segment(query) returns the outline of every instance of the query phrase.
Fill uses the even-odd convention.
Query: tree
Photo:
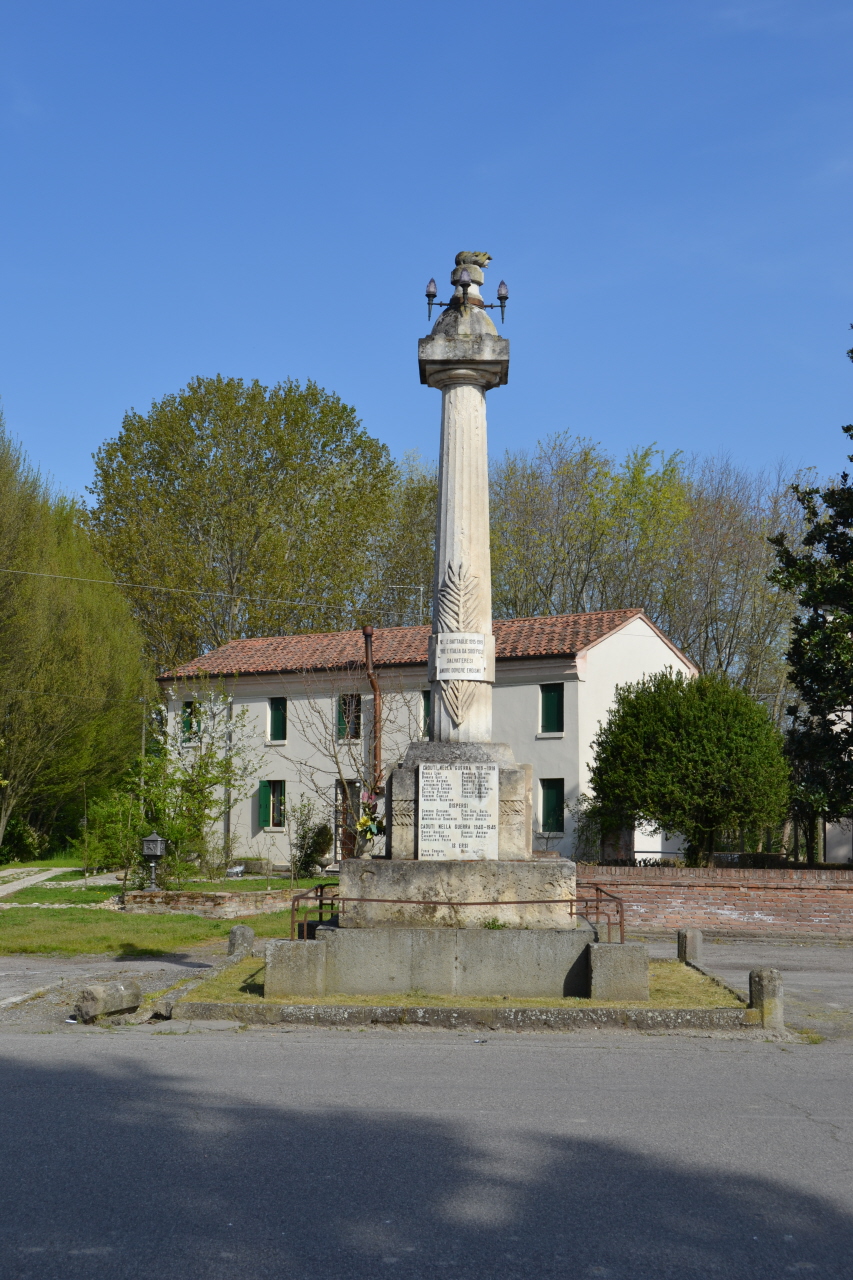
[[[780,731],[774,726],[766,708],[735,687],[721,674],[700,675],[693,680],[667,670],[617,689],[613,707],[595,739],[591,786],[601,829],[605,834],[641,822],[669,836],[680,833],[686,840],[688,860],[698,864],[713,851],[714,832],[755,832],[783,821],[788,805],[789,775]]]
[[[667,457],[648,448],[632,451],[620,465],[593,442],[560,433],[539,443],[532,455],[508,454],[493,467],[491,487],[495,616],[507,617],[640,607],[704,671],[722,671],[747,692],[765,702],[779,723],[787,701],[785,651],[789,634],[791,601],[784,588],[767,580],[774,559],[767,535],[781,528],[797,546],[803,520],[782,473],[750,475],[723,459],[687,460],[676,454]]]
[[[142,642],[123,597],[109,582],[109,571],[93,548],[77,504],[51,492],[0,426],[0,653],[0,816],[0,846],[13,813],[18,822],[48,832],[57,822],[71,824],[82,814],[82,793],[96,796],[121,775],[138,749],[144,699],[151,693],[150,676],[143,660]]]
[[[415,453],[408,453],[395,468],[384,519],[377,521],[371,548],[374,584],[371,592],[372,612],[365,620],[387,627],[424,624],[430,621],[438,487],[437,468],[426,463]]]
[[[355,624],[376,580],[369,549],[386,520],[396,470],[387,449],[362,429],[353,409],[312,382],[287,381],[272,387],[222,376],[193,379],[184,390],[153,403],[150,413],[127,412],[119,435],[97,450],[89,523],[98,547],[124,589],[157,665],[162,671],[238,637],[341,628]]]
[[[773,579],[795,598],[797,607],[787,659],[798,700],[788,708],[791,719],[786,740],[794,777],[793,811],[804,832],[809,863],[815,859],[818,819],[836,820],[853,815],[853,486],[846,472],[826,488],[796,485],[792,489],[803,510],[806,526],[801,548],[791,546],[783,531],[771,539],[778,560]],[[853,424],[842,428],[847,437],[853,438]]]

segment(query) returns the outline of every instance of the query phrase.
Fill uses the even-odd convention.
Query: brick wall
[[[716,868],[597,867],[578,864],[578,890],[595,883],[624,900],[626,929],[631,932],[670,932],[689,925],[720,934],[762,933],[818,935],[853,939],[853,871],[829,867],[763,870]]]

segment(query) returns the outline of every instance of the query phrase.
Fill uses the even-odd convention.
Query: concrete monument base
[[[596,935],[584,921],[577,929],[563,930],[412,928],[400,927],[344,929],[321,926],[314,941],[271,941],[266,945],[265,1000],[297,996],[405,994],[417,990],[433,995],[537,997],[589,996],[588,946]]]
[[[378,859],[368,862],[345,859],[340,870],[340,927],[348,932],[382,926],[480,930],[488,922],[513,930],[575,930],[576,920],[573,909],[576,891],[576,865],[565,859],[502,861],[419,861]]]

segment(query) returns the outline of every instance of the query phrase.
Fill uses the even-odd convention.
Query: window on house
[[[337,734],[339,739],[348,739],[357,740],[361,738],[361,695],[357,693],[339,695],[338,701]]]
[[[283,742],[287,740],[287,699],[283,697],[270,698],[270,741]]]
[[[259,828],[283,828],[286,824],[286,783],[282,780],[262,780],[259,785]]]
[[[564,832],[564,779],[558,779],[544,779],[540,780],[541,798],[541,828],[543,832]]]
[[[335,849],[337,859],[353,857],[356,850],[356,836],[355,827],[360,811],[359,799],[360,789],[357,781],[351,780],[345,784],[337,779],[335,787]]]
[[[545,684],[540,686],[540,733],[560,733],[564,731],[564,683]]]
[[[196,705],[191,699],[183,703],[182,712],[182,740],[185,742],[191,742],[198,738],[200,731],[200,721],[197,710]]]
[[[424,737],[428,737],[429,733],[431,706],[431,690],[422,691],[422,733]]]

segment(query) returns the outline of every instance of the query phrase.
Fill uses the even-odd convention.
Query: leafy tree
[[[847,473],[842,474],[837,482],[823,489],[797,485],[792,489],[805,515],[806,530],[800,548],[792,547],[783,532],[771,539],[778,561],[773,579],[794,596],[798,606],[787,656],[798,699],[788,710],[791,718],[787,741],[794,782],[793,811],[804,833],[809,863],[815,859],[818,819],[836,820],[853,815],[853,486]],[[853,424],[842,428],[853,439]]]
[[[92,546],[77,506],[71,500],[53,495],[0,426],[0,644],[0,814],[0,846],[13,813],[17,838],[28,824],[43,834],[57,823],[74,823],[82,811],[82,794],[98,795],[120,776],[138,749],[143,702],[151,691],[140,637],[123,598],[113,586],[84,579],[109,580],[108,570]]]
[[[700,675],[693,680],[667,670],[618,689],[608,719],[595,738],[591,786],[601,828],[606,834],[641,822],[669,836],[680,833],[685,839],[688,860],[698,864],[713,851],[714,831],[755,830],[779,823],[785,815],[788,801],[789,775],[780,732],[773,724],[766,709],[719,674]]]
[[[312,382],[286,381],[271,388],[219,376],[193,379],[186,388],[153,404],[147,416],[132,410],[126,414],[119,435],[97,450],[89,522],[98,547],[118,579],[137,586],[124,588],[157,665],[162,671],[238,637],[353,626],[370,596],[375,576],[369,553],[376,529],[384,525],[395,472],[388,450],[361,427],[353,409]]]
[[[423,461],[416,453],[408,453],[396,467],[384,519],[377,521],[375,537],[371,550],[375,585],[369,601],[374,614],[369,620],[381,626],[417,625],[430,622],[438,485],[437,469]]]
[[[749,475],[723,459],[693,460],[657,454],[651,447],[634,451],[620,464],[592,442],[561,433],[540,442],[532,454],[508,454],[493,467],[491,484],[493,584],[496,617],[506,617],[639,607],[705,671],[722,671],[749,693],[765,702],[778,723],[787,704],[785,651],[789,635],[791,601],[784,588],[766,579],[774,560],[767,536],[781,528],[796,546],[803,521],[783,475]]]

